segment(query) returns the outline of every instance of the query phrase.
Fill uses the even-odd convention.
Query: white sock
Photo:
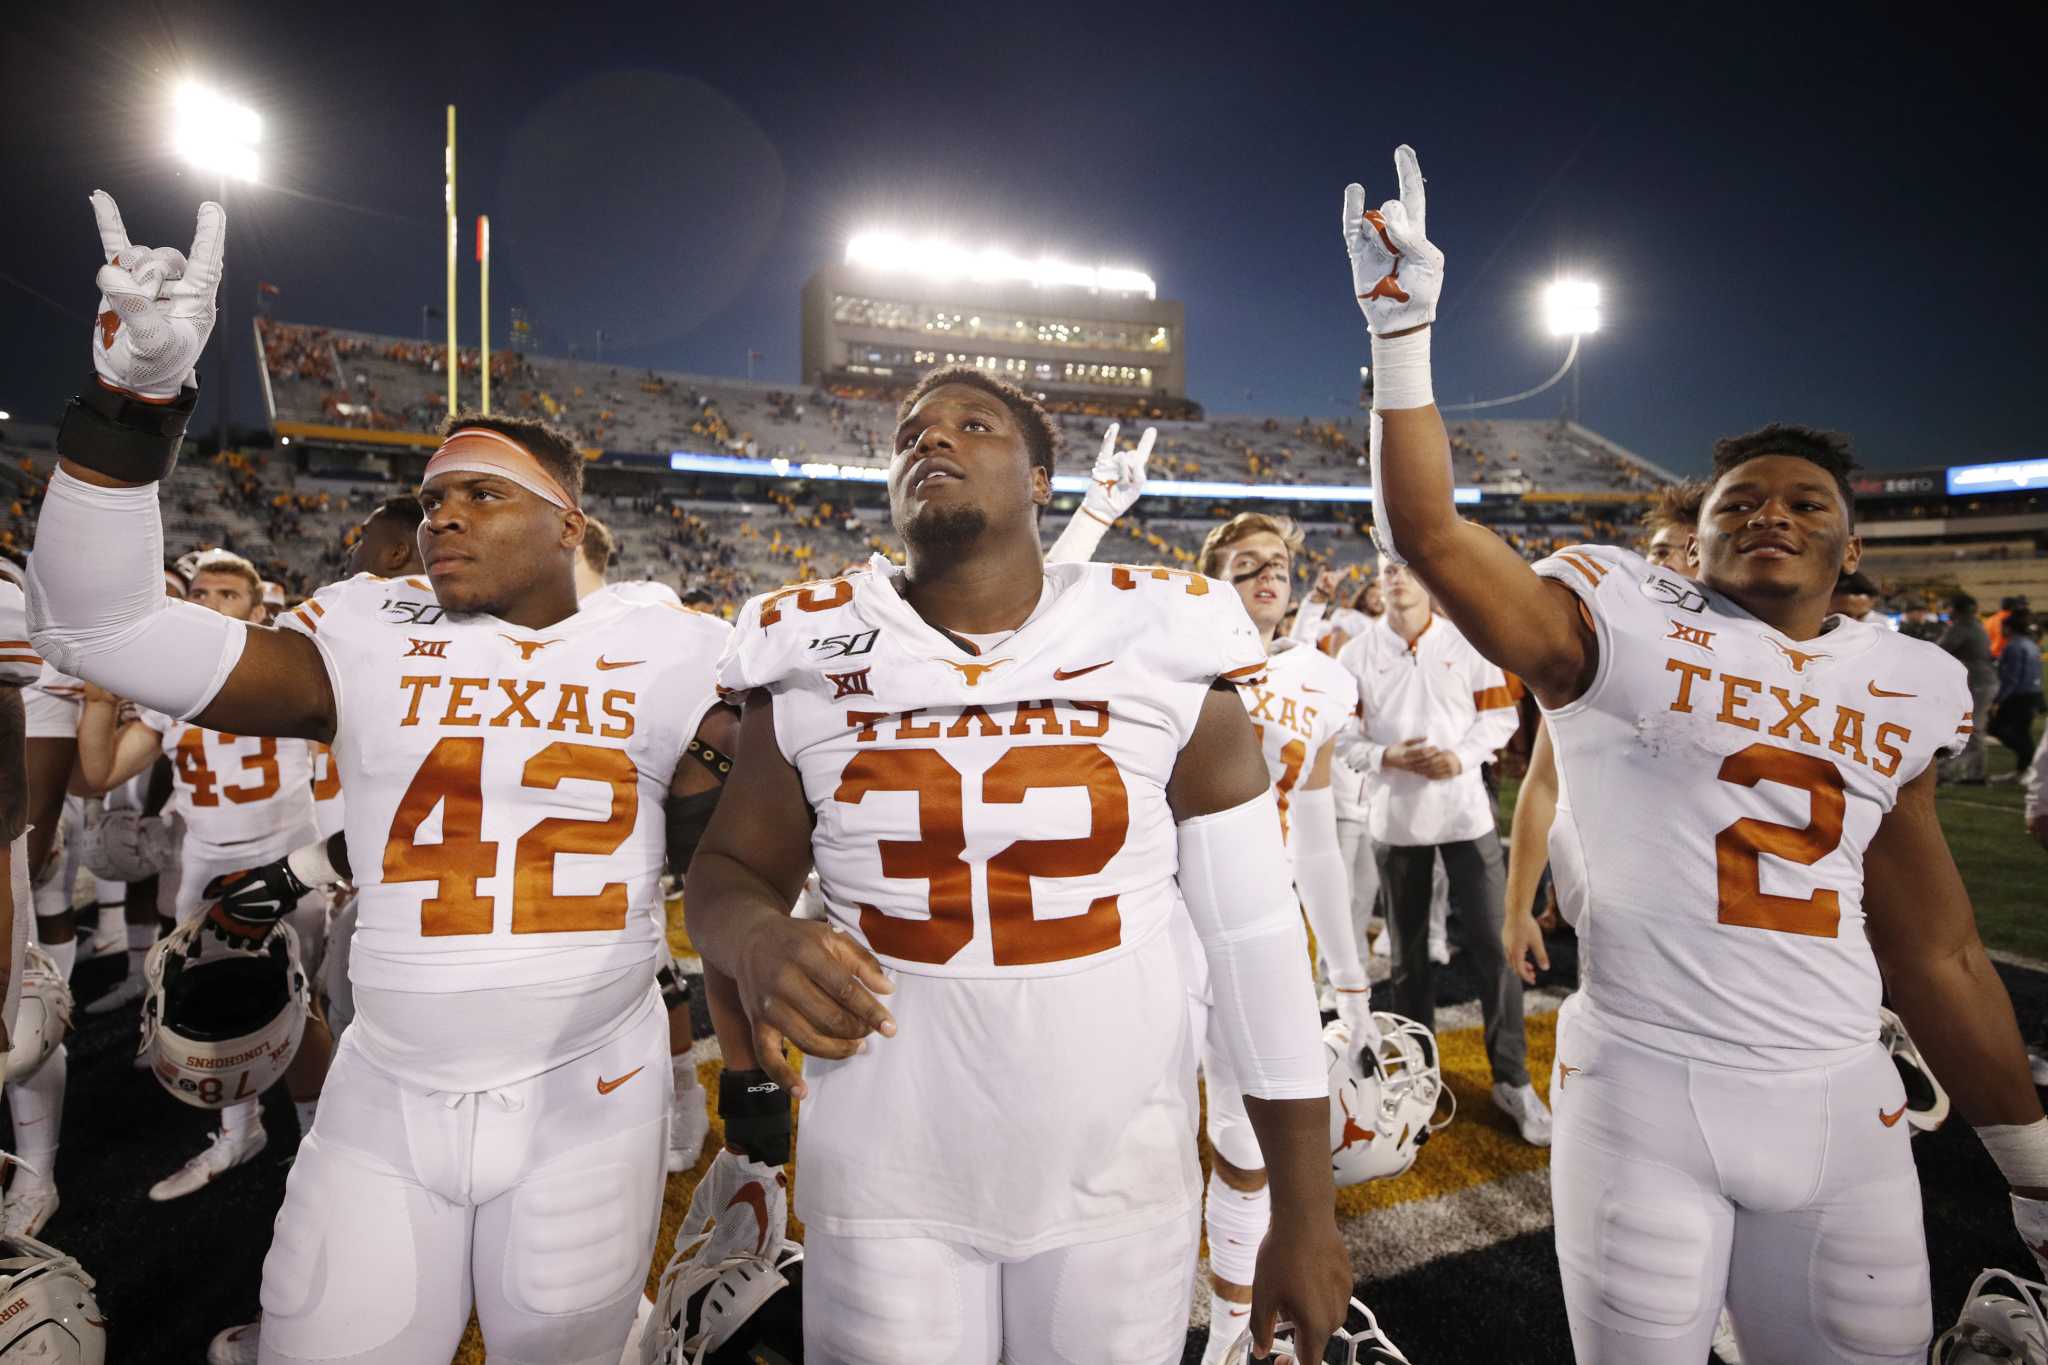
[[[8,1083],[6,1090],[12,1116],[15,1153],[34,1170],[19,1169],[15,1177],[16,1189],[25,1189],[24,1181],[37,1188],[53,1185],[55,1164],[60,1140],[68,1066],[68,1050],[61,1044],[30,1078]]]
[[[1210,1294],[1210,1313],[1208,1334],[1202,1357],[1203,1365],[1216,1365],[1227,1353],[1230,1347],[1250,1323],[1250,1303],[1226,1300],[1211,1287]]]
[[[242,1100],[229,1105],[222,1110],[221,1131],[231,1138],[245,1138],[260,1128],[260,1113],[257,1100]]]
[[[68,981],[72,974],[78,954],[77,939],[73,938],[61,943],[42,943],[42,947],[51,957],[58,967],[60,977]]]
[[[302,1139],[312,1131],[318,1104],[318,1096],[313,1099],[304,1101],[293,1101]]]
[[[127,973],[139,981],[144,975],[146,957],[156,938],[157,931],[155,924],[137,925],[130,924],[127,928]]]
[[[671,1064],[674,1088],[679,1100],[685,1091],[694,1088],[700,1088],[701,1084],[693,1058],[689,1053],[672,1055]]]

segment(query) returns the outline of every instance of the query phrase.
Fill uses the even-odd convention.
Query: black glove
[[[255,868],[231,872],[210,881],[202,892],[205,898],[216,901],[227,915],[246,924],[268,925],[289,914],[310,889],[290,868],[285,857]]]

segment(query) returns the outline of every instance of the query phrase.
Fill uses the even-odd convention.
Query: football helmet
[[[292,926],[282,920],[264,927],[242,924],[215,907],[181,925],[152,948],[145,963],[145,990],[138,1055],[146,1055],[159,1081],[177,1098],[196,1107],[216,1110],[239,1100],[255,1098],[282,1076],[298,1049],[308,1012],[311,989]]]
[[[1323,1037],[1329,1071],[1331,1164],[1335,1182],[1341,1186],[1400,1175],[1410,1168],[1427,1137],[1451,1123],[1456,1100],[1442,1084],[1434,1037],[1421,1023],[1395,1014],[1374,1012],[1382,1034],[1379,1050],[1352,1047],[1349,1029],[1340,1019],[1326,1026]],[[1451,1107],[1440,1120],[1435,1117],[1441,1102],[1448,1099]]]
[[[11,1047],[5,1055],[4,1079],[11,1083],[33,1076],[63,1042],[70,1029],[74,1000],[60,967],[39,944],[29,943],[25,955],[20,999],[10,1039]]]
[[[0,1313],[0,1365],[104,1365],[106,1345],[105,1323],[91,1291],[95,1282],[72,1257],[40,1241],[21,1235],[0,1235],[0,1300],[7,1305]]]
[[[680,1245],[661,1276],[652,1319],[641,1337],[640,1365],[788,1365],[802,1359],[801,1245],[786,1241],[768,1256],[735,1256],[714,1262],[699,1255],[712,1234],[706,1233]]]
[[[78,856],[95,875],[106,880],[128,882],[144,880],[178,868],[184,832],[182,816],[145,816],[132,806],[108,810],[98,798],[86,802],[84,832]]]
[[[1412,1365],[1408,1358],[1386,1337],[1369,1308],[1354,1297],[1349,1303],[1344,1324],[1332,1335],[1322,1359],[1328,1365]],[[1248,1328],[1232,1345],[1224,1358],[1224,1365],[1251,1365],[1252,1334]],[[1272,1358],[1295,1358],[1291,1325],[1283,1321],[1276,1330]]]
[[[1940,1127],[1949,1114],[1950,1101],[1945,1090],[1933,1074],[1910,1037],[1901,1019],[1889,1008],[1879,1007],[1880,1041],[1889,1053],[1905,1087],[1907,1102],[1907,1121],[1915,1133],[1930,1132]]]
[[[2015,1365],[2048,1365],[2048,1284],[2029,1281],[2002,1270],[1989,1269],[1980,1274],[1971,1287],[1958,1322],[1935,1342],[1931,1356],[1932,1365],[1991,1365],[1992,1361]]]

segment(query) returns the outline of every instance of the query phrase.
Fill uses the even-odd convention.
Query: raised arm
[[[1105,433],[1103,444],[1091,472],[1091,483],[1080,508],[1046,554],[1046,562],[1085,562],[1091,559],[1106,531],[1140,498],[1145,481],[1147,464],[1156,436],[1156,428],[1146,427],[1134,451],[1118,451],[1119,424],[1112,423]]]
[[[690,937],[708,967],[724,973],[736,983],[760,1067],[800,1099],[806,1088],[784,1053],[785,1039],[809,1055],[840,1059],[853,1055],[870,1032],[894,1033],[894,1021],[876,997],[894,990],[876,958],[862,945],[822,923],[794,920],[789,914],[812,864],[811,813],[796,772],[782,754],[775,735],[771,698],[759,695],[745,705],[737,760],[689,870],[685,890],[685,915]]]
[[[97,191],[92,197],[106,263],[97,274],[102,295],[91,346],[96,371],[66,411],[58,436],[60,464],[48,487],[29,573],[32,633],[38,652],[59,669],[168,714],[239,733],[331,739],[334,702],[326,672],[311,641],[164,598],[158,482],[173,468],[198,393],[194,368],[211,332],[224,252],[224,214],[218,204],[202,204],[190,257],[173,249],[133,246],[112,198]]]
[[[1430,371],[1430,338],[1443,279],[1444,256],[1427,238],[1424,184],[1413,149],[1403,145],[1395,155],[1400,197],[1368,211],[1363,187],[1354,183],[1344,192],[1343,227],[1357,299],[1372,331],[1374,406],[1370,435],[1376,533],[1384,554],[1410,564],[1442,609],[1488,659],[1526,680],[1544,705],[1555,707],[1576,699],[1591,682],[1598,654],[1595,638],[1568,589],[1547,582],[1491,531],[1460,518],[1454,508],[1450,440],[1434,402]]]
[[[1269,1350],[1278,1316],[1295,1322],[1301,1359],[1320,1359],[1328,1336],[1343,1320],[1349,1296],[1349,1263],[1334,1225],[1334,1188],[1329,1160],[1329,1099],[1312,979],[1305,969],[1305,945],[1269,779],[1253,727],[1234,688],[1221,683],[1209,692],[1194,731],[1179,755],[1166,792],[1178,826],[1178,883],[1207,962],[1221,1032],[1244,1093],[1246,1111],[1267,1167],[1272,1193],[1272,1225],[1257,1257],[1251,1320],[1255,1349]]]

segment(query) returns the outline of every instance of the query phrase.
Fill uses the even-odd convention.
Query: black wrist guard
[[[736,1071],[728,1069],[720,1077],[719,1110],[724,1124],[727,1144],[744,1152],[748,1158],[771,1166],[788,1163],[791,1153],[792,1120],[789,1099],[783,1087],[762,1070]]]
[[[198,391],[196,384],[183,388],[171,403],[153,403],[107,387],[94,376],[66,408],[57,436],[58,454],[95,471],[131,484],[161,481],[174,468],[188,422],[196,407]]]

